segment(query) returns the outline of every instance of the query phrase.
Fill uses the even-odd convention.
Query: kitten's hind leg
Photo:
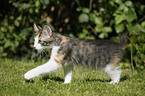
[[[58,66],[60,65],[53,60],[51,59],[46,63],[44,64],[33,69],[32,69],[26,73],[25,72],[24,78],[28,80],[38,76],[42,74],[49,73],[58,69],[59,68],[61,68],[61,66]]]
[[[73,72],[72,74],[73,69],[73,65],[68,65],[63,67],[64,69],[64,75],[65,79],[63,84],[71,83],[72,77]]]
[[[109,83],[112,84],[119,83],[120,79],[120,78],[122,71],[117,68],[119,67],[114,67],[113,65],[109,64],[104,68],[104,71],[108,74],[112,81]]]

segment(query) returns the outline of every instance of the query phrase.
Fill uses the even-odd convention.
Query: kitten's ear
[[[38,27],[40,32],[42,29],[39,25]]]
[[[52,35],[52,31],[50,27],[46,25],[45,25],[43,29],[42,34],[48,37],[50,37]]]
[[[39,31],[39,30],[35,23],[34,22],[33,28],[34,26],[34,30],[37,34]]]
[[[34,28],[34,32],[35,30],[36,34],[41,30],[43,29],[39,26],[37,28],[37,26],[34,22],[34,26],[33,24]]]

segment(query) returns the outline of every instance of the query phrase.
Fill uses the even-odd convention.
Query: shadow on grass
[[[130,77],[127,75],[125,76],[123,76],[120,81],[125,81]]]
[[[91,81],[95,82],[93,81],[105,82],[110,82],[111,80],[112,79],[108,80],[96,79],[89,79],[89,78],[85,80],[88,82],[93,82]],[[126,80],[130,77],[127,75],[125,76],[123,76],[120,80],[121,82]]]
[[[96,81],[103,82],[110,82],[112,80],[108,80],[96,79],[89,79],[89,78],[85,80],[88,82],[92,82]]]
[[[46,76],[41,78],[43,79],[41,80],[47,81],[48,79],[51,80],[63,82],[64,80],[58,77],[52,77]],[[25,80],[26,83],[34,83],[34,80]]]
[[[53,80],[57,82],[57,81],[61,82],[65,81],[59,77],[54,77],[46,76],[42,78],[42,80],[47,81],[48,79]],[[89,82],[93,82],[91,81],[95,82],[93,81],[106,82],[110,82],[111,80],[112,79],[108,80],[96,79],[89,79],[89,78],[84,81]],[[123,76],[120,81],[121,82],[125,81],[130,77],[127,75],[125,76]],[[25,80],[27,84],[28,83],[34,83],[34,80]]]
[[[34,83],[34,80],[25,80],[26,83]]]
[[[64,80],[59,77],[54,77],[46,76],[42,78],[42,80],[47,81],[48,79],[56,81],[60,81],[63,82]]]

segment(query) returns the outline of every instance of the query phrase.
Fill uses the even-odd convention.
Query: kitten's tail
[[[119,34],[119,38],[120,38],[118,42],[121,46],[123,51],[124,49],[125,51],[126,46],[128,43],[127,35],[126,32],[123,32]]]

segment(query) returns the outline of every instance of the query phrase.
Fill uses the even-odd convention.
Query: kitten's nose
[[[33,45],[32,47],[35,48],[37,47]]]
[[[32,45],[34,46],[32,47],[36,49],[36,45]]]

